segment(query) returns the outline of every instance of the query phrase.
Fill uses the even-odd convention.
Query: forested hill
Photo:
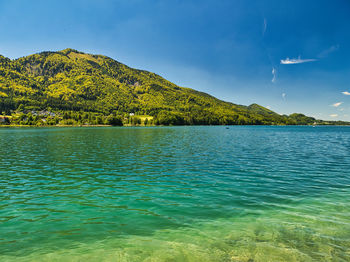
[[[207,94],[188,88],[180,87],[153,73],[147,71],[134,69],[105,56],[87,54],[71,49],[67,49],[57,52],[44,52],[12,60],[0,55],[0,112],[2,123],[31,124],[39,125],[44,124],[126,124],[162,124],[166,125],[195,124],[313,124],[315,119],[299,114],[295,114],[290,116],[280,115],[259,105],[242,106],[222,101]]]

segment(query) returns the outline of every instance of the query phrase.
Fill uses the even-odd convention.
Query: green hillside
[[[66,49],[58,52],[43,52],[13,60],[0,56],[0,115],[7,116],[1,123],[36,125],[43,125],[66,124],[70,125],[81,124],[159,124],[163,125],[222,124],[301,124],[312,124],[317,120],[307,117],[282,116],[256,104],[244,106],[222,101],[205,93],[199,92],[189,88],[180,87],[153,73],[147,71],[134,69],[105,56],[87,54],[71,49]]]

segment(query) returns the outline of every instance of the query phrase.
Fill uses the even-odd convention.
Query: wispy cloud
[[[273,82],[271,83],[275,83],[276,81],[277,74],[277,70],[274,68],[272,68],[272,73],[273,77],[271,81]]]
[[[286,93],[282,93],[282,97],[284,101],[286,97]]]
[[[331,114],[330,117],[337,117],[339,115],[337,114]]]
[[[346,91],[345,91],[341,93],[345,95],[350,95],[350,92]]]
[[[318,61],[318,59],[301,59],[300,55],[298,58],[294,58],[290,59],[288,58],[280,60],[280,63],[283,64],[298,64],[310,62]],[[330,53],[337,51],[339,49],[339,45],[334,45],[324,50],[316,57],[319,58],[319,59],[327,57]]]
[[[280,63],[283,64],[297,64],[309,62],[317,61],[317,59],[301,59],[300,57],[296,59],[295,58],[291,59],[287,58],[284,60],[280,60]]]
[[[331,47],[327,49],[322,51],[318,56],[319,58],[323,58],[327,57],[330,53],[337,51],[339,49],[339,45],[335,45],[331,46]]]
[[[342,104],[344,103],[342,102],[338,102],[331,105],[334,107],[338,107]]]
[[[264,18],[263,25],[263,34],[262,32],[263,36],[264,36],[267,29],[267,22],[266,18]]]

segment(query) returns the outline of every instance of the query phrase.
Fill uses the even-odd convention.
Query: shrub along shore
[[[135,115],[134,113],[114,114],[104,115],[100,113],[90,112],[73,111],[55,112],[44,110],[42,111],[16,111],[9,114],[0,114],[0,126],[7,127],[12,126],[16,127],[35,126],[88,126],[151,126],[196,125],[261,125],[263,124],[254,122],[214,121],[207,121],[203,120],[194,122],[193,119],[188,120],[175,115],[163,114],[159,116],[141,115]],[[271,125],[347,125],[350,123],[339,121],[334,121],[330,122],[319,120],[310,121],[308,117],[299,114],[299,120],[285,123],[276,123]]]

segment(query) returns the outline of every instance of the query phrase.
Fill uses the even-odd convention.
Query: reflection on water
[[[350,186],[350,127],[230,127],[158,127],[154,128],[34,128],[0,129],[0,152],[2,163],[0,169],[0,261],[11,261],[90,261],[178,261],[350,261],[350,206],[348,202]]]

